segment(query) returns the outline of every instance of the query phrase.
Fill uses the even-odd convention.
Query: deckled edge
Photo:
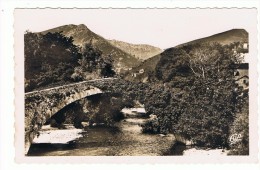
[[[86,163],[90,164],[95,163],[114,163],[118,164],[131,163],[131,164],[136,163],[142,164],[147,163],[153,163],[151,164],[160,163],[158,164],[165,163],[175,163],[180,164],[178,163],[199,164],[206,162],[193,162],[187,161],[189,162],[182,161],[178,162],[174,161],[175,162],[165,161],[160,159],[158,163],[158,157],[153,157],[125,156],[124,159],[115,159],[115,157],[99,156],[91,157],[93,156],[85,156],[81,157],[75,156],[70,156],[60,157],[57,159],[65,159],[63,160],[57,160],[56,157],[47,157],[47,159],[42,157],[36,158],[31,158],[25,157],[21,159],[17,157],[20,153],[17,148],[22,144],[18,142],[21,136],[24,137],[24,124],[22,129],[16,125],[20,123],[17,115],[22,113],[18,113],[19,108],[21,108],[21,102],[20,97],[24,99],[24,83],[23,79],[24,74],[22,78],[21,85],[17,80],[16,76],[19,72],[20,65],[19,62],[20,61],[17,54],[17,45],[15,25],[15,19],[13,24],[14,32],[13,31],[14,39],[14,46],[13,44],[14,52],[15,74],[14,78],[15,84],[14,92],[15,96],[14,102],[15,108],[15,121],[14,125],[15,131],[15,138],[14,142],[15,152],[15,159],[17,163],[60,163],[64,164],[75,163]],[[224,8],[219,7],[187,8],[182,8],[178,7],[174,8],[142,8],[114,8],[110,7],[104,8],[58,8],[60,7],[54,8],[49,7],[45,8],[41,8],[37,7],[38,8],[18,8],[14,9],[13,13],[15,18],[15,10],[18,9],[170,9],[228,9],[256,9],[257,13],[257,40],[256,44],[257,46],[256,51],[257,57],[259,50],[259,30],[260,30],[258,21],[259,19],[258,9],[254,7],[243,8],[243,7],[239,8],[235,7],[222,7]],[[260,80],[259,76],[260,68],[259,58],[257,58],[257,69],[258,85],[260,84]],[[258,147],[258,152],[260,147],[259,139],[259,135],[260,131],[259,128],[260,124],[258,120],[258,141],[257,139]],[[229,164],[246,163],[248,162],[224,162],[224,164]],[[70,162],[71,158],[76,158],[80,161],[75,161]],[[258,94],[257,96],[258,102],[258,107],[260,104],[260,99]],[[249,162],[252,163],[258,163],[259,159],[258,153],[257,155],[257,162]],[[209,162],[212,163],[221,163],[217,161],[215,162]],[[259,94],[260,90],[257,85],[258,92]],[[193,157],[186,157],[187,160]],[[22,95],[20,89],[23,89]],[[24,109],[24,100],[22,105]],[[161,158],[167,158],[165,155]],[[149,162],[143,161],[149,159]],[[22,130],[23,134],[19,134]],[[249,91],[252,91],[251,87]],[[259,112],[259,106],[258,108],[258,114]],[[24,110],[22,111],[24,115]],[[81,161],[84,159],[84,162]],[[44,159],[43,160],[38,159]],[[250,47],[250,42],[249,45]],[[250,79],[251,80],[251,76]]]

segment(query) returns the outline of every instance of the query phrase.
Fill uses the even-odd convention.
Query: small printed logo
[[[241,141],[242,139],[242,135],[240,134],[234,134],[230,136],[229,139],[231,145],[235,144]]]

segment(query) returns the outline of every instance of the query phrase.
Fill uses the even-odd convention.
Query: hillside
[[[139,66],[135,67],[125,75],[125,79],[127,80],[139,82],[149,82],[160,81],[167,82],[177,76],[178,78],[185,77],[189,72],[189,68],[182,64],[185,63],[183,51],[189,52],[193,50],[194,46],[199,46],[205,43],[211,43],[215,42],[222,45],[226,45],[237,42],[241,44],[248,43],[248,33],[243,29],[233,29],[228,31],[192,41],[167,49],[161,53],[141,63]]]
[[[35,89],[40,88],[51,86],[55,86],[55,84],[64,84],[72,82],[71,76],[74,72],[74,68],[79,66],[78,60],[81,58],[81,54],[79,53],[78,49],[72,42],[72,40],[58,33],[53,34],[49,33],[44,35],[27,32],[24,35],[24,53],[25,81],[25,91],[27,92]]]
[[[142,44],[135,44],[127,43],[122,41],[112,40],[108,40],[109,43],[125,52],[131,55],[132,56],[136,57],[138,59],[143,60],[143,61],[156,55],[162,52],[162,50],[161,49],[150,45]]]
[[[66,25],[55,28],[41,32],[39,33],[42,34],[46,34],[49,32],[53,33],[56,32],[60,32],[67,37],[72,37],[74,41],[72,43],[80,47],[84,48],[85,44],[91,43],[90,44],[95,48],[101,51],[105,55],[111,55],[114,61],[114,65],[116,72],[120,73],[121,72],[138,65],[141,61],[136,58],[116,47],[112,45],[104,38],[99,35],[96,34],[89,29],[84,25],[82,24],[78,25],[74,25],[70,24],[72,25]]]
[[[146,60],[142,62],[139,66],[135,67],[131,70],[126,73],[124,78],[127,80],[135,82],[152,82],[154,79],[154,72],[158,63],[160,60],[162,55],[160,54]]]
[[[248,32],[246,30],[242,29],[233,29],[221,33],[215,34],[211,36],[195,40],[182,44],[181,44],[175,47],[181,47],[188,44],[203,43],[209,42],[207,43],[215,42],[219,43],[223,45],[227,45],[234,42],[248,42]]]

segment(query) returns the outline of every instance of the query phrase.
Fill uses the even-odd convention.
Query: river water
[[[175,141],[174,135],[150,134],[144,134],[140,125],[143,124],[151,118],[145,116],[143,112],[136,112],[139,110],[135,108],[131,109],[121,110],[126,118],[117,123],[115,127],[96,126],[92,127],[87,126],[83,129],[76,129],[71,125],[66,125],[66,129],[51,128],[50,126],[44,126],[40,132],[40,135],[35,138],[28,152],[27,156],[147,156],[182,155],[187,156],[194,155],[198,156],[207,155],[223,156],[227,155],[227,152],[221,149],[213,149],[197,148],[184,145]]]
[[[174,143],[174,135],[145,134],[141,132],[141,125],[150,119],[137,112],[130,109],[124,111],[125,116],[126,118],[121,121],[117,123],[115,127],[104,127],[100,126],[92,127],[87,126],[79,132],[77,129],[69,128],[64,130],[60,130],[56,129],[49,130],[45,128],[40,132],[40,136],[36,138],[31,146],[29,151],[28,156],[151,156],[172,155],[176,154],[172,150]],[[74,136],[73,140],[68,142],[68,139],[62,142],[62,138],[68,138],[68,136]],[[54,137],[49,137],[52,135]]]

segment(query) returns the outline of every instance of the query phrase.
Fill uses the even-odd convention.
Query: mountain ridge
[[[216,42],[222,44],[220,45],[225,45],[229,44],[233,42],[248,42],[248,33],[245,29],[239,28],[241,29],[232,29],[222,32],[209,36],[208,36],[201,38],[197,39],[175,46],[175,48],[181,47],[188,44],[194,43],[198,43],[203,41],[204,42]]]
[[[162,52],[163,50],[157,47],[151,45],[145,44],[135,44],[126,42],[113,39],[112,40],[108,40],[108,42],[112,44],[114,46],[137,58],[144,61],[145,60],[150,58]]]
[[[125,74],[125,79],[131,81],[135,81],[146,82],[150,80],[155,78],[157,73],[155,73],[158,68],[160,62],[160,67],[164,66],[162,64],[166,65],[170,63],[166,62],[167,61],[177,60],[174,62],[176,62],[182,59],[178,55],[178,59],[171,59],[169,58],[176,57],[175,54],[176,50],[193,44],[207,43],[211,43],[215,42],[220,44],[222,45],[226,45],[237,42],[242,43],[248,43],[248,32],[244,29],[232,29],[227,31],[226,31],[209,36],[203,38],[190,41],[170,48],[165,49],[163,52],[153,57],[146,60],[139,65],[133,68],[132,70]]]
[[[68,37],[72,37],[73,39],[73,44],[74,44],[80,47],[81,47],[83,51],[86,44],[90,44],[95,48],[99,50],[105,55],[111,55],[114,61],[115,70],[119,73],[123,71],[131,69],[133,66],[137,66],[141,61],[138,59],[125,52],[118,48],[110,44],[106,39],[99,35],[91,31],[88,27],[83,24],[78,25],[68,24],[70,25],[65,25],[47,30],[38,33],[42,34],[46,34],[49,32],[53,33],[55,32],[59,32],[65,36]]]

